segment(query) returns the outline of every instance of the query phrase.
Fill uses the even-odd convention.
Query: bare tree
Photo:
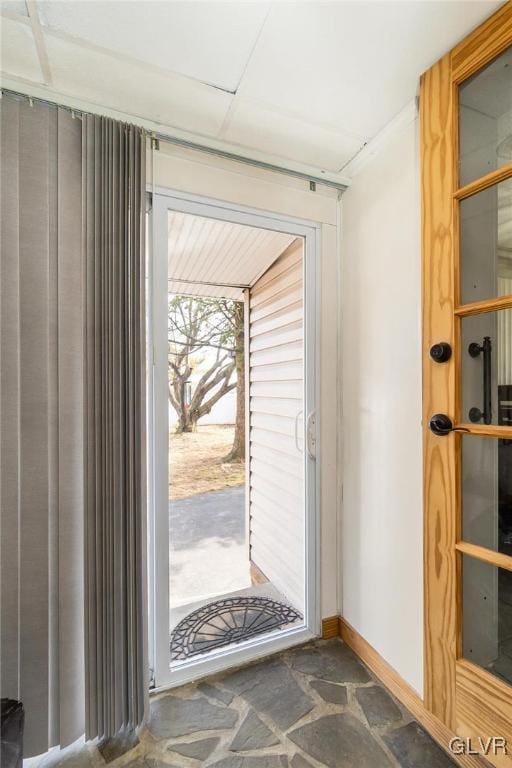
[[[234,341],[235,339],[235,365],[237,377],[236,382],[236,412],[235,431],[233,445],[230,452],[226,458],[226,462],[245,461],[245,357],[244,334],[244,304],[241,302],[233,302],[234,305],[232,310]]]
[[[230,300],[176,295],[170,298],[168,309],[168,335],[169,399],[180,418],[176,432],[188,432],[195,431],[199,419],[210,412],[213,406],[228,392],[237,387],[237,424],[233,449],[225,460],[230,461],[243,459],[236,447],[240,443],[239,404],[244,409],[243,374],[243,304]],[[192,389],[189,381],[195,366],[203,362],[205,358],[204,352],[208,349],[215,349],[215,358]],[[244,414],[242,410],[242,444],[245,442]],[[236,369],[237,381],[231,381]]]

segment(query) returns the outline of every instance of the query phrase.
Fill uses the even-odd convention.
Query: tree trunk
[[[175,430],[176,434],[197,432],[197,413],[188,406],[185,399],[185,384],[192,370],[188,369],[186,373],[186,378],[184,377],[178,382],[178,386],[176,387],[178,396],[177,401],[178,407],[179,420]]]
[[[236,396],[236,414],[235,431],[233,445],[229,454],[225,459],[226,462],[243,462],[245,458],[245,355],[244,344],[245,340],[244,317],[244,305],[241,301],[236,307],[235,312],[235,366],[237,375]]]
[[[175,434],[187,433],[197,432],[197,419],[194,419],[194,414],[189,412],[189,408],[185,407],[181,409],[179,417],[179,421],[176,427]]]

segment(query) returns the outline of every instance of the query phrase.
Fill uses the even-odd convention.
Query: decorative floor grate
[[[179,622],[171,633],[170,644],[171,660],[182,660],[231,644],[241,642],[256,635],[268,632],[302,619],[301,614],[293,608],[270,598],[248,596],[221,599],[208,604],[194,611]]]

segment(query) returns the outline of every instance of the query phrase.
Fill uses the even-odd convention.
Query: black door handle
[[[468,352],[471,357],[475,358],[483,354],[483,411],[475,405],[470,409],[468,415],[471,422],[476,423],[482,420],[487,425],[492,423],[492,344],[490,336],[484,337],[482,345],[475,342],[470,343],[468,347]]]
[[[453,429],[453,423],[449,416],[445,414],[439,413],[433,415],[430,420],[429,425],[430,430],[435,434],[439,436],[445,436],[449,434]]]
[[[431,346],[430,351],[430,356],[432,360],[438,363],[442,363],[447,362],[451,358],[452,352],[451,346],[446,342],[440,342]]]

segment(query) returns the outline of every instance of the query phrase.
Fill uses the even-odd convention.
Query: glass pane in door
[[[463,318],[461,324],[461,369],[462,407],[460,416],[462,421],[478,424],[492,424],[512,427],[512,309],[480,314]]]
[[[459,104],[460,186],[468,183],[512,161],[512,48],[509,48],[488,65],[462,84],[459,90]]]
[[[510,440],[487,437],[464,435],[462,439],[462,534],[465,541],[512,556],[512,435]]]
[[[466,303],[512,294],[512,178],[460,201],[460,230],[461,302]]]
[[[512,571],[494,566],[463,554],[463,654],[465,658],[505,681],[512,684]]]

